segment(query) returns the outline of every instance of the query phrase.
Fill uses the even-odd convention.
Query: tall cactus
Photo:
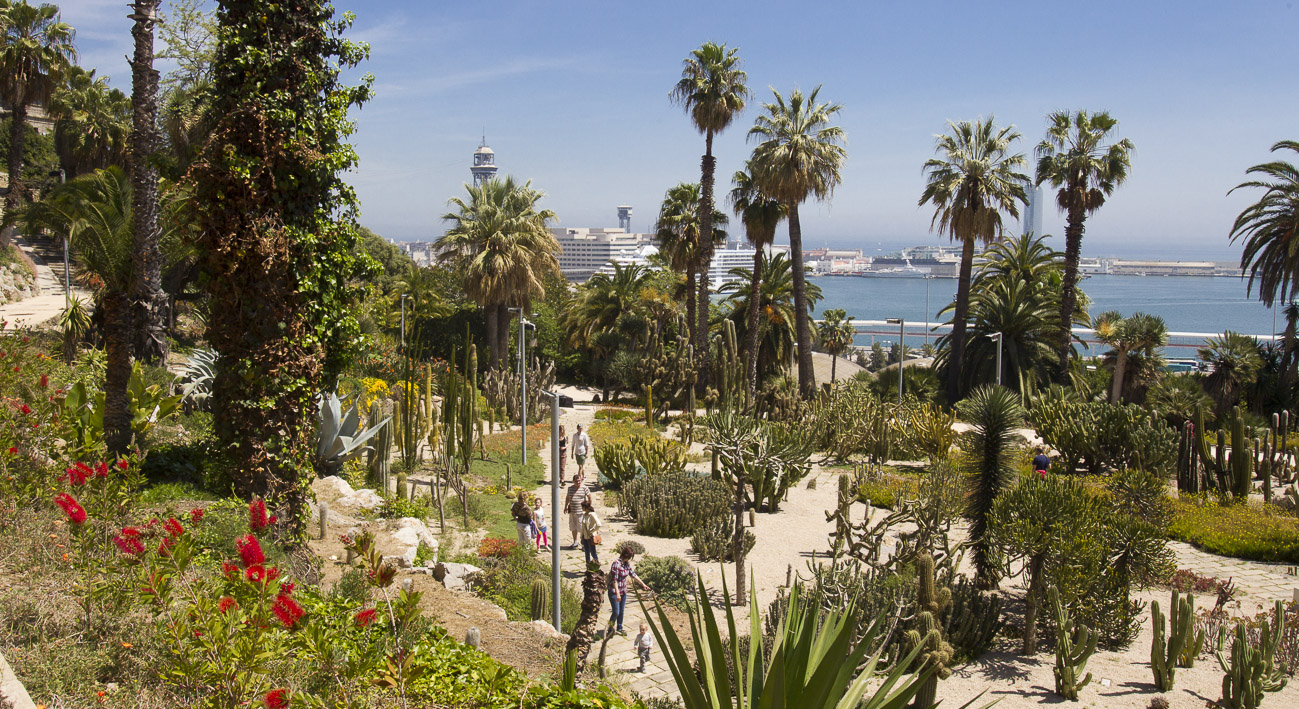
[[[1203,644],[1204,631],[1196,631],[1193,596],[1189,595],[1183,600],[1175,589],[1170,602],[1171,623],[1171,636],[1166,631],[1166,619],[1157,600],[1151,603],[1151,607],[1154,629],[1154,636],[1151,653],[1151,663],[1156,688],[1162,692],[1173,690],[1177,666],[1191,667]]]
[[[1048,596],[1054,612],[1056,621],[1055,676],[1056,693],[1072,701],[1078,701],[1079,691],[1091,681],[1092,675],[1088,672],[1083,676],[1088,660],[1095,651],[1099,634],[1070,617],[1060,601],[1058,590],[1052,586],[1048,591]]]
[[[541,578],[537,578],[532,581],[530,598],[531,604],[531,620],[535,621],[544,619],[546,613],[549,609],[551,603],[550,584],[547,580]]]
[[[390,469],[393,444],[393,420],[390,418],[372,440],[371,450],[367,458],[370,482],[382,486],[385,491]],[[374,401],[370,407],[368,420],[372,422],[381,420],[383,411],[378,401]]]
[[[908,653],[918,647],[923,647],[917,657],[914,670],[918,672],[928,669],[934,670],[921,686],[912,703],[913,709],[928,709],[934,706],[938,681],[950,677],[954,651],[942,634],[941,615],[951,607],[951,588],[935,589],[934,558],[926,552],[917,556],[918,610],[915,622],[917,627],[907,632],[905,641]]]
[[[1250,644],[1246,624],[1242,621],[1237,622],[1229,657],[1225,653],[1227,627],[1220,627],[1216,655],[1220,666],[1225,674],[1222,684],[1222,702],[1233,709],[1255,709],[1260,706],[1265,693],[1281,691],[1287,684],[1287,669],[1284,663],[1275,664],[1276,653],[1283,635],[1285,623],[1284,607],[1281,601],[1275,602],[1273,623],[1264,622],[1260,630],[1260,642],[1257,648]]]
[[[826,512],[827,522],[834,522],[835,530],[831,536],[833,551],[832,555],[837,557],[845,542],[851,534],[852,526],[850,517],[852,504],[856,496],[853,474],[840,474],[838,480],[838,492],[836,509],[832,512]]]

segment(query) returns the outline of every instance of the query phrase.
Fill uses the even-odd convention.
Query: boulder
[[[433,575],[435,579],[443,583],[448,590],[468,590],[467,577],[482,570],[474,565],[451,562],[437,563],[433,568]]]
[[[373,490],[367,489],[355,490],[352,494],[338,498],[333,504],[336,508],[348,510],[373,510],[379,507],[383,504],[383,499]]]
[[[317,499],[331,504],[337,499],[354,495],[355,492],[348,482],[339,476],[329,476],[317,480],[311,485]]]

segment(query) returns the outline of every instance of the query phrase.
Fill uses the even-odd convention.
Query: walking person
[[[580,528],[581,542],[585,557],[586,564],[599,564],[597,545],[600,541],[600,531],[603,523],[595,512],[589,497],[581,503],[582,513],[580,520]]]
[[[628,579],[634,580],[639,587],[649,593],[649,588],[637,575],[632,564],[634,553],[630,548],[624,546],[620,553],[619,558],[612,563],[608,577],[608,594],[611,606],[611,615],[609,623],[611,627],[616,625],[616,631],[619,635],[626,636],[623,623],[628,585]]]
[[[651,649],[653,645],[653,638],[650,632],[648,624],[642,620],[639,627],[639,633],[634,639],[633,643],[639,659],[639,667],[637,671],[643,673],[647,662],[651,660]]]
[[[583,504],[590,498],[590,489],[585,483],[584,477],[579,473],[573,477],[572,485],[568,491],[564,507],[569,513],[569,523],[572,541],[571,549],[577,549],[580,541],[580,522]]]
[[[1036,454],[1032,461],[1034,472],[1038,473],[1041,477],[1045,478],[1050,465],[1050,459],[1045,453],[1043,447],[1039,446],[1036,449]]]
[[[537,550],[549,549],[548,528],[545,522],[545,513],[542,504],[541,496],[534,497],[533,516],[533,527]]]
[[[564,486],[566,462],[568,446],[568,438],[566,432],[565,426],[561,425],[559,429],[559,458],[560,462],[559,475],[560,487]]]
[[[584,466],[587,459],[593,452],[593,445],[589,437],[583,429],[582,425],[578,424],[573,439],[573,448],[574,458],[578,467],[578,475],[584,476]]]
[[[516,524],[516,529],[520,549],[527,549],[533,546],[532,534],[533,524],[533,509],[528,502],[528,496],[521,492],[510,509]]]

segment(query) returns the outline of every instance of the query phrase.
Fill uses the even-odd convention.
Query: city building
[[[473,155],[473,163],[471,170],[474,186],[476,187],[496,176],[497,167],[494,161],[494,151],[486,143],[484,135],[482,142]]]
[[[570,282],[582,283],[611,261],[630,262],[634,260],[641,247],[655,244],[655,234],[629,233],[621,228],[574,228],[554,227],[550,230],[560,245],[559,263],[562,272]]]
[[[1039,237],[1043,236],[1042,226],[1043,212],[1046,205],[1043,202],[1043,188],[1030,184],[1026,188],[1027,202],[1021,213],[1021,233],[1033,235]]]

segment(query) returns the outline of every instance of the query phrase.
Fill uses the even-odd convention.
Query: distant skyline
[[[375,75],[376,98],[355,114],[360,167],[349,177],[361,200],[363,224],[394,240],[431,239],[442,233],[446,199],[463,193],[474,151],[484,133],[502,173],[533,181],[564,226],[617,226],[616,205],[634,205],[633,230],[649,231],[665,190],[679,181],[697,181],[703,139],[667,97],[688,52],[708,40],[738,47],[755,97],[736,123],[716,140],[720,197],[752,148],[744,136],[774,87],[783,92],[822,85],[821,98],[844,104],[838,122],[846,131],[848,156],[841,185],[829,204],[804,207],[805,242],[810,246],[873,248],[946,241],[929,231],[931,212],[915,206],[923,185],[921,167],[948,121],[995,115],[999,124],[1013,123],[1024,136],[1017,148],[1030,159],[1052,109],[1108,110],[1120,121],[1119,134],[1136,142],[1131,179],[1088,221],[1083,254],[1226,260],[1240,258],[1226,240],[1233,218],[1258,192],[1226,193],[1245,179],[1245,168],[1269,160],[1268,147],[1278,140],[1299,138],[1299,100],[1291,69],[1299,12],[1291,1],[1144,3],[1097,1],[1080,6],[1037,2],[969,3],[683,3],[531,2],[463,3],[337,1],[335,6],[358,15],[351,38],[371,43],[371,59],[361,70]],[[60,3],[65,20],[77,28],[82,61],[129,93],[130,22],[122,0],[70,0]],[[1052,203],[1044,210],[1043,229],[1062,250],[1063,218]]]

